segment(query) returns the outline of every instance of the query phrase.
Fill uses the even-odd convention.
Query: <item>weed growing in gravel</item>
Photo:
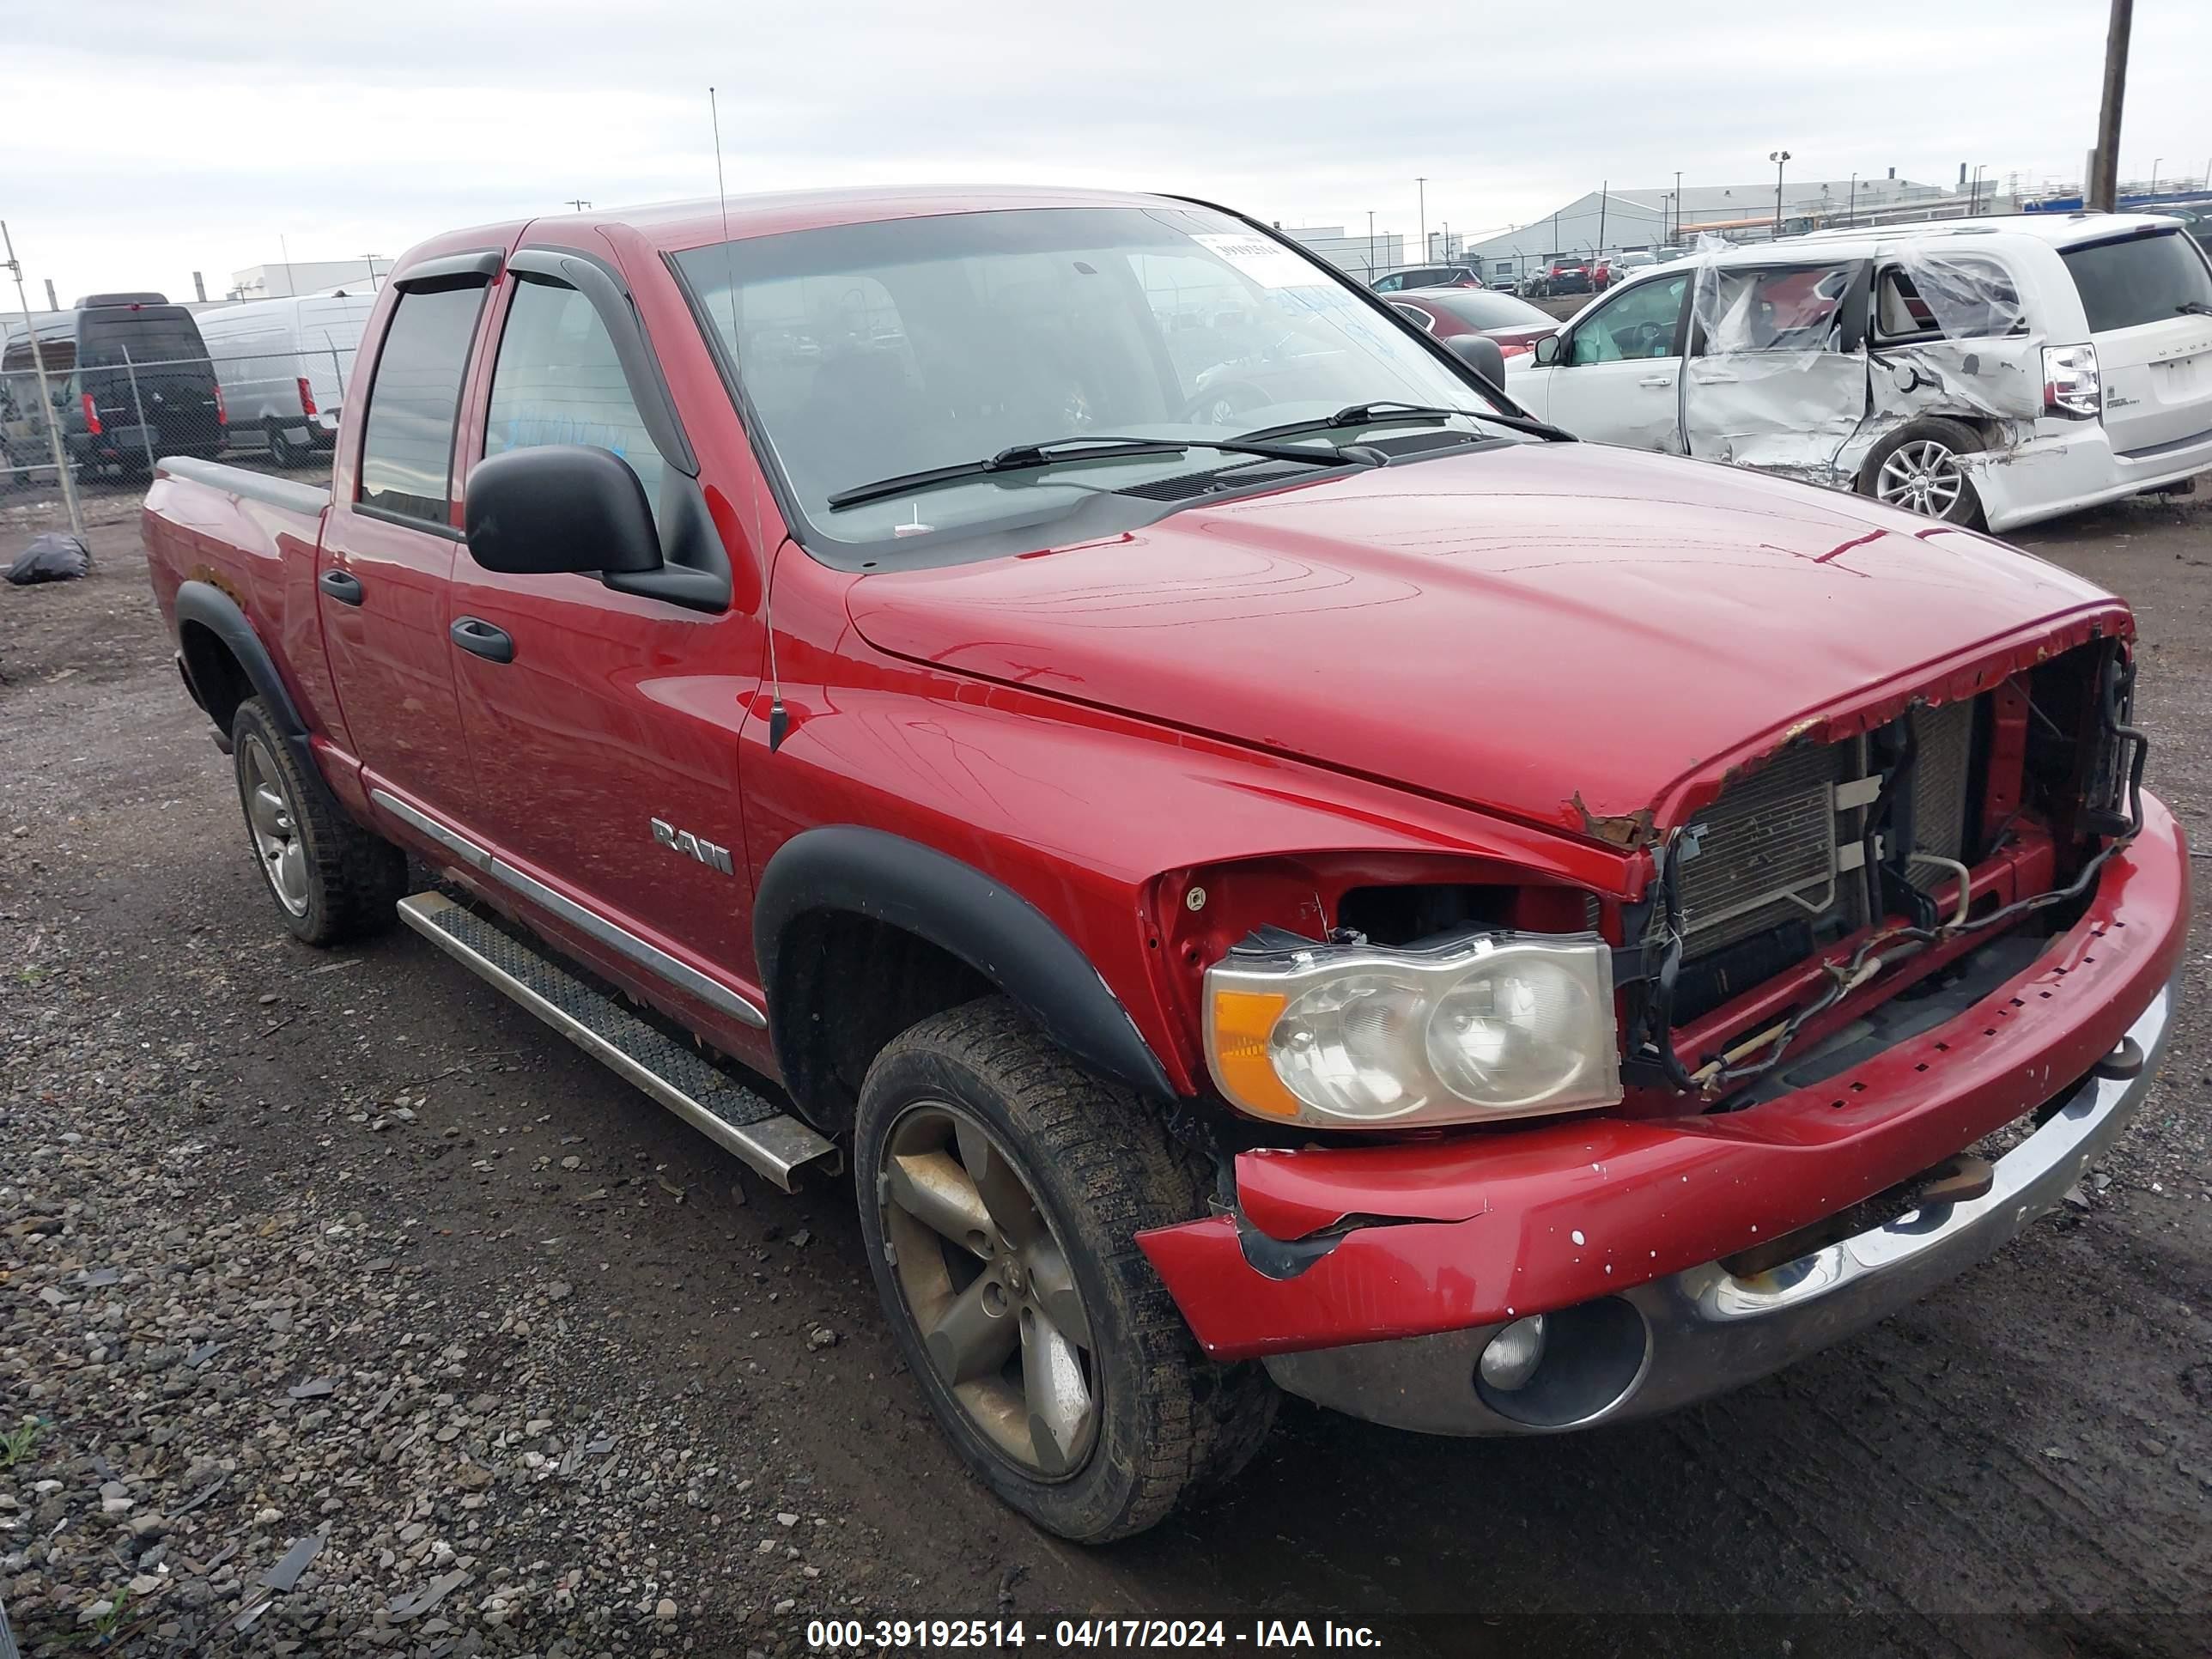
[[[116,1595],[107,1609],[91,1622],[87,1630],[78,1634],[76,1644],[87,1649],[106,1647],[126,1616],[133,1595],[127,1587]]]
[[[16,1428],[0,1432],[0,1469],[13,1468],[27,1455],[40,1434],[47,1425],[47,1419],[26,1417]]]

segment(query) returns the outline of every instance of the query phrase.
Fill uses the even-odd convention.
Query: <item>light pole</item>
[[[1784,167],[1791,157],[1791,153],[1784,149],[1770,153],[1769,159],[1777,166],[1777,183],[1773,229],[1773,238],[1778,240],[1782,234],[1784,176]]]
[[[1375,212],[1370,210],[1367,211],[1369,250],[1368,266],[1370,281],[1373,277],[1376,252]]]
[[[1967,216],[1976,216],[1978,212],[1978,184],[1986,164],[1976,164],[1971,182]]]
[[[2162,164],[2162,156],[2154,158],[2151,183],[2151,192],[2154,197],[2158,192],[2160,172]]]
[[[1847,210],[1847,228],[1855,226],[1856,178],[1855,172],[1851,176]]]
[[[377,259],[380,257],[374,253],[367,253],[361,256],[364,258],[371,287],[374,290],[377,277],[375,265]]]
[[[1419,216],[1422,240],[1423,258],[1425,262],[1431,257],[1425,221],[1425,176],[1416,176],[1417,195]]]
[[[1670,240],[1679,245],[1681,225],[1681,170],[1675,170],[1676,184],[1673,198],[1674,228]]]

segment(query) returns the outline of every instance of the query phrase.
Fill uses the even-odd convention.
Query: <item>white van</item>
[[[1827,231],[1771,243],[1723,247],[1638,274],[1586,307],[1530,355],[1509,360],[1507,390],[1533,412],[1585,438],[1746,465],[1865,494],[1929,515],[2002,532],[2142,491],[2172,487],[2212,467],[2212,260],[2173,218],[2084,212],[1984,218]]]
[[[214,364],[228,413],[229,441],[233,448],[267,447],[276,465],[302,465],[334,443],[343,394],[374,296],[365,289],[250,301],[201,311],[195,319]]]

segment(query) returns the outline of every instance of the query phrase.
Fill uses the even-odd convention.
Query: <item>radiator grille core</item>
[[[1789,748],[1730,785],[1692,822],[1693,854],[1687,848],[1679,866],[1686,960],[1695,960],[1795,921],[1855,929],[1874,919],[1871,887],[1860,850],[1867,809],[1856,805],[1838,810],[1836,787],[1865,778],[1869,769],[1867,743],[1854,738],[1837,744]],[[1911,787],[1916,849],[1957,860],[1966,847],[1975,704],[1963,702],[1914,712],[1916,763]],[[1923,865],[1912,868],[1913,881],[1924,887],[1948,878],[1940,867]],[[1663,918],[1654,916],[1654,936],[1663,927]],[[1862,788],[1845,798],[1862,799],[1872,791]]]

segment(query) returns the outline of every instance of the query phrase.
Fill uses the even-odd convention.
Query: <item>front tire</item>
[[[940,1425],[975,1474],[1002,1500],[1049,1531],[1080,1543],[1103,1542],[1145,1530],[1186,1499],[1226,1481],[1255,1453],[1273,1419],[1278,1395],[1260,1367],[1208,1363],[1134,1240],[1138,1231],[1205,1214],[1211,1182],[1203,1168],[1129,1091],[1091,1078],[999,997],[933,1015],[888,1044],[871,1067],[860,1097],[854,1133],[861,1221],[872,1273],[902,1352]]]
[[[407,862],[401,850],[347,818],[319,780],[305,775],[261,698],[242,702],[234,717],[232,731],[234,764],[251,848],[281,917],[292,933],[307,943],[325,947],[374,933],[389,926],[406,888]]]
[[[1858,484],[1861,493],[1920,515],[1961,526],[1979,526],[1984,521],[1982,504],[1963,465],[1963,458],[1983,451],[1982,435],[1963,422],[1938,417],[1912,421],[1875,447],[1863,466]]]

